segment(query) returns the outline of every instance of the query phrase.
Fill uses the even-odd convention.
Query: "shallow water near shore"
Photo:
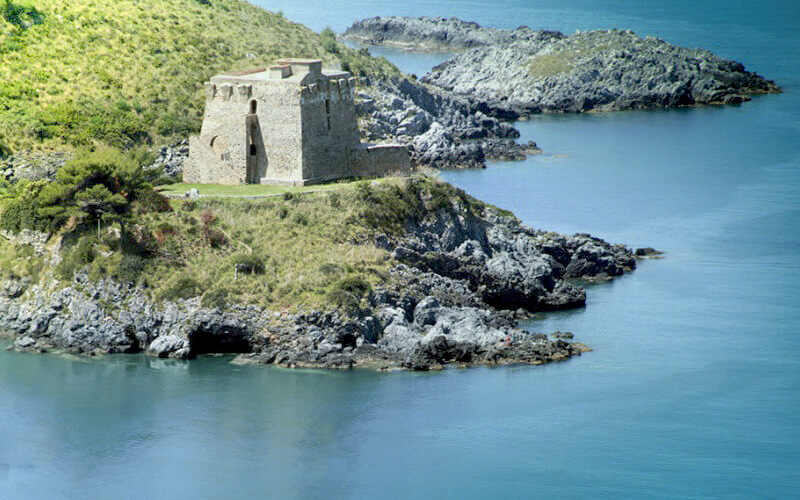
[[[0,498],[620,498],[783,498],[796,496],[800,485],[800,126],[800,9],[794,2],[778,2],[762,12],[743,2],[667,3],[556,1],[537,2],[372,1],[293,2],[253,1],[319,31],[328,23],[339,32],[356,19],[380,14],[457,16],[490,26],[558,29],[629,28],[683,45],[700,46],[735,59],[784,86],[785,94],[760,96],[740,106],[565,116],[537,116],[518,124],[524,140],[535,139],[546,154],[481,170],[442,173],[442,177],[485,201],[513,210],[527,225],[566,233],[586,231],[611,241],[665,250],[665,259],[643,261],[634,273],[609,283],[589,286],[587,308],[539,315],[524,326],[539,332],[569,331],[595,351],[565,362],[537,367],[451,369],[431,374],[301,371],[229,364],[230,357],[211,357],[185,362],[119,355],[97,359],[0,353]],[[384,51],[400,68],[422,75],[437,59]]]

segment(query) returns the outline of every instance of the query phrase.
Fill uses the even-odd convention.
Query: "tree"
[[[81,153],[58,171],[53,182],[36,182],[22,181],[10,190],[0,224],[4,228],[12,230],[27,228],[54,231],[62,227],[70,220],[76,225],[89,224],[100,221],[124,221],[130,211],[131,203],[140,196],[145,197],[152,194],[152,187],[147,181],[146,173],[135,159],[114,148],[100,148],[95,151]]]

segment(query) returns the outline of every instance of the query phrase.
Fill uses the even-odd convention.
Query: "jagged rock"
[[[372,45],[390,45],[420,51],[449,51],[460,50],[487,45],[512,42],[528,38],[533,31],[525,27],[521,27],[516,30],[501,30],[482,28],[478,23],[465,21],[455,18],[433,17],[410,18],[393,16],[383,17],[379,16],[354,22],[342,35],[345,38]]]
[[[524,159],[527,150],[534,151],[530,145],[519,145],[514,141],[520,134],[512,125],[485,114],[480,105],[469,100],[408,79],[390,78],[377,81],[365,79],[364,90],[357,95],[356,106],[363,138],[367,141],[389,141],[405,144],[410,150],[413,162],[417,165],[438,168],[483,168],[487,159]]]
[[[28,151],[21,151],[3,160],[0,160],[0,167],[3,176],[6,180],[13,181],[24,179],[31,180],[50,179],[54,179],[56,173],[67,161],[73,157],[73,153],[61,151],[50,152]]]
[[[581,112],[591,110],[641,109],[706,104],[737,104],[748,99],[747,95],[781,91],[775,83],[745,69],[741,63],[721,58],[706,50],[678,47],[653,37],[641,37],[630,31],[617,29],[580,32],[567,36],[559,32],[535,30],[523,26],[514,30],[493,30],[455,19],[390,17],[368,19],[354,23],[343,36],[369,43],[395,45],[424,50],[434,49],[460,50],[464,52],[434,68],[422,81],[475,102],[484,113],[508,119],[541,112]]]
[[[170,146],[163,146],[158,150],[156,158],[150,166],[146,167],[147,169],[160,171],[169,176],[177,177],[182,174],[183,169],[183,165],[189,154],[188,140],[184,139]]]
[[[643,248],[637,248],[634,253],[635,257],[642,258],[658,256],[664,254],[662,252],[650,247],[645,247]]]

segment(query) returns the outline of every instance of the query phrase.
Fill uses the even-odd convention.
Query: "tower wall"
[[[266,183],[273,182],[282,183],[302,179],[302,114],[300,102],[300,88],[295,85],[287,84],[282,84],[259,83],[256,87],[257,91],[257,113],[264,146],[264,154],[267,162],[265,173],[260,182]]]
[[[333,78],[305,86],[301,94],[303,129],[303,178],[310,182],[316,182],[350,176],[349,152],[359,141],[354,101],[355,89],[355,78]]]
[[[247,162],[247,128],[244,118],[248,111],[249,102],[252,95],[252,86],[212,81],[205,85],[206,105],[202,128],[199,136],[190,140],[190,155],[184,168],[184,181],[194,183],[239,184],[245,182]]]

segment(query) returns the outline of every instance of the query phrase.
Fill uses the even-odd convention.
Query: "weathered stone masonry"
[[[348,177],[377,176],[410,169],[410,155],[404,146],[360,144],[354,102],[356,80],[348,72],[322,70],[322,60],[286,59],[269,68],[240,74],[214,76],[205,85],[206,105],[201,134],[190,138],[190,154],[184,170],[184,181],[194,183],[242,184],[246,183],[307,184]]]

